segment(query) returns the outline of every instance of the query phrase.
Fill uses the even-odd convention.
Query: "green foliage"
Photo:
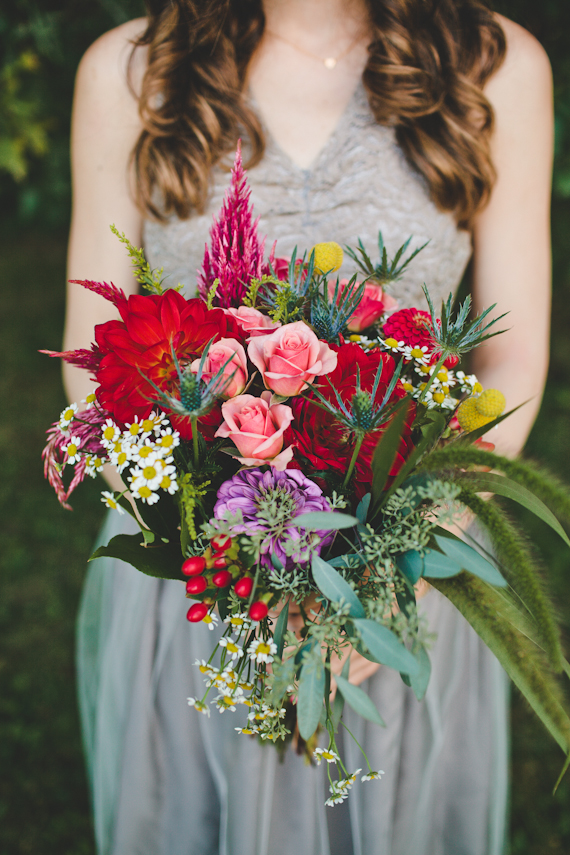
[[[359,238],[356,252],[351,247],[345,247],[346,252],[370,281],[384,287],[400,279],[405,269],[412,261],[427,245],[429,241],[417,248],[406,258],[400,263],[406,252],[412,239],[411,235],[397,251],[393,259],[389,260],[381,230],[378,234],[378,242],[380,261],[376,266],[369,257],[361,240]]]
[[[146,259],[144,249],[135,247],[125,235],[118,230],[114,223],[110,227],[114,235],[126,246],[133,268],[135,279],[142,285],[143,289],[155,294],[160,295],[164,293],[164,288],[162,287],[163,277],[163,267],[159,270],[152,270]],[[181,286],[177,286],[176,290],[181,290]]]

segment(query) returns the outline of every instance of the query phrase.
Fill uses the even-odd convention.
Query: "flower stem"
[[[435,380],[448,355],[442,354],[435,367],[418,400],[418,403],[422,403],[424,400],[431,386]]]
[[[191,420],[192,434],[193,445],[194,467],[197,471],[199,467],[199,446],[198,439],[197,418],[192,416]]]
[[[342,489],[346,488],[349,482],[353,472],[357,459],[358,455],[364,439],[364,433],[358,436],[349,466],[343,482]]]

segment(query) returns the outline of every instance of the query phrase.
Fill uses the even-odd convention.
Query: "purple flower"
[[[210,249],[206,246],[202,270],[199,275],[198,286],[199,294],[205,299],[215,280],[219,278],[219,282],[213,304],[226,308],[232,307],[237,308],[242,304],[250,282],[252,278],[261,278],[263,265],[264,240],[259,240],[257,232],[258,219],[254,221],[250,201],[251,191],[247,184],[247,177],[242,165],[241,144],[238,144],[230,186],[219,214],[210,231]]]
[[[266,533],[261,544],[261,551],[265,565],[271,567],[271,554],[275,555],[286,568],[308,561],[307,556],[301,556],[310,544],[306,541],[311,535],[291,524],[296,517],[307,512],[322,511],[330,512],[333,508],[317,484],[308,478],[300,470],[292,469],[277,472],[273,467],[266,471],[259,469],[244,469],[220,486],[214,512],[215,519],[226,519],[241,511],[243,522],[233,528],[236,533],[251,534]],[[329,544],[335,535],[333,531],[317,531],[311,550],[320,553],[322,547]]]

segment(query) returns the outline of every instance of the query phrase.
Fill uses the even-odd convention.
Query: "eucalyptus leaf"
[[[426,549],[424,557],[424,571],[423,575],[428,578],[448,578],[458,575],[463,569],[461,564],[441,552],[431,549]]]
[[[280,613],[276,622],[273,637],[274,642],[277,646],[277,655],[280,660],[282,658],[287,627],[289,608],[289,602],[287,601]]]
[[[352,709],[364,718],[381,726],[386,726],[370,697],[361,689],[357,686],[352,684],[346,679],[339,675],[335,677],[337,684],[338,690]]]
[[[308,531],[328,530],[329,531],[350,528],[354,527],[358,523],[358,519],[352,515],[336,512],[321,512],[315,511],[302,514],[294,518],[289,524],[297,528],[302,528]]]
[[[275,570],[280,571],[284,569],[284,566],[277,556],[272,552],[270,556],[272,565]]]
[[[439,535],[435,535],[435,539],[440,549],[453,561],[459,564],[462,569],[472,573],[490,584],[500,587],[506,587],[507,583],[501,573],[488,561],[473,548],[460,539],[446,537]]]
[[[365,611],[359,599],[348,583],[331,565],[326,562],[318,555],[314,553],[312,559],[312,570],[314,579],[317,586],[324,596],[332,602],[338,603],[342,600],[350,606],[350,616],[358,618],[365,618]]]
[[[417,674],[409,677],[410,685],[419,702],[425,695],[429,682],[431,674],[431,661],[424,645],[419,645],[417,650],[414,649],[413,654],[419,664],[419,670]]]
[[[358,520],[361,524],[365,524],[370,504],[372,498],[371,493],[366,493],[359,503],[356,509],[355,513]]]
[[[409,550],[396,556],[396,564],[398,568],[411,585],[415,585],[422,576],[424,567],[424,561],[420,554],[415,550]]]
[[[321,656],[320,650],[317,646],[304,655],[302,661],[302,667],[299,680],[297,708],[297,717],[300,735],[305,740],[309,740],[316,730],[319,723],[324,700],[325,682],[325,668]]]
[[[405,647],[390,629],[369,619],[353,619],[352,623],[357,631],[363,644],[377,661],[398,671],[411,675],[418,673],[419,665],[414,656]]]
[[[147,575],[158,578],[173,579],[184,581],[181,574],[182,556],[179,546],[171,543],[145,547],[140,544],[140,534],[131,535],[121,534],[112,538],[106,546],[99,547],[91,556],[90,560],[107,557],[124,561]]]
[[[504,476],[493,473],[475,472],[477,473],[466,473],[461,477],[467,480],[471,488],[478,492],[491,492],[515,501],[526,508],[546,523],[570,546],[570,540],[557,518],[547,506],[532,492],[520,484]]]

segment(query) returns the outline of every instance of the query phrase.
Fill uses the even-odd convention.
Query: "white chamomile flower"
[[[215,702],[216,706],[221,714],[222,713],[228,711],[235,712],[237,708],[236,706],[237,700],[235,696],[229,695],[224,694],[217,698]]]
[[[105,461],[105,459],[95,455],[87,455],[86,460],[85,473],[91,477],[95,478],[97,474],[102,472]]]
[[[382,345],[386,349],[394,353],[403,352],[405,344],[403,340],[399,341],[391,337],[387,337],[389,338],[383,339],[379,338],[378,340]]]
[[[154,444],[147,438],[139,443],[133,443],[131,446],[131,453],[133,461],[142,465],[151,455],[155,457],[164,456],[156,448]]]
[[[112,492],[102,491],[101,497],[101,501],[105,504],[107,508],[118,511],[121,515],[125,513],[122,507],[119,505]]]
[[[224,623],[230,624],[233,632],[239,636],[240,635],[251,627],[252,623],[248,618],[247,613],[239,613],[241,614],[229,615],[224,619]]]
[[[329,763],[335,763],[340,759],[338,754],[330,749],[316,748],[313,753],[317,765],[321,765],[321,761],[325,760]]]
[[[210,664],[203,659],[199,660],[197,659],[193,664],[198,667],[201,673],[207,676],[211,676],[216,674],[220,671],[217,667]]]
[[[265,641],[262,639],[255,639],[249,647],[247,652],[250,659],[256,661],[256,663],[271,663],[277,650],[277,646],[272,640]]]
[[[178,483],[176,480],[175,475],[176,471],[174,465],[163,469],[161,473],[160,488],[172,495],[178,490]]]
[[[139,499],[149,505],[155,504],[159,499],[159,495],[155,490],[158,489],[158,486],[153,490],[145,479],[141,477],[132,477],[128,479],[130,484],[130,490],[135,499]]]
[[[238,727],[234,728],[235,732],[245,735],[253,735],[259,733],[259,729],[252,726],[247,726],[242,728]]]
[[[111,448],[120,436],[120,430],[118,426],[112,419],[108,418],[101,429],[101,436],[102,434],[101,444],[107,449]]]
[[[73,420],[77,411],[78,407],[77,403],[72,403],[62,411],[60,415],[59,422],[60,431],[65,432]]]
[[[81,439],[76,436],[70,436],[70,442],[62,448],[67,454],[67,458],[66,463],[71,464],[75,464],[80,458],[80,451]]]
[[[80,402],[86,405],[85,409],[90,409],[95,404],[97,399],[95,390],[93,392],[86,396],[87,397]]]
[[[210,717],[210,710],[207,704],[194,698],[190,697],[187,700],[189,706],[193,706],[196,710]]]
[[[334,792],[325,802],[325,806],[334,806],[343,802],[347,799],[348,795],[346,791],[339,790]]]
[[[407,362],[413,360],[418,363],[427,364],[430,356],[427,346],[414,346],[406,345],[403,349],[404,358]]]
[[[219,640],[219,646],[225,648],[227,652],[231,657],[233,662],[234,661],[240,658],[244,655],[243,649],[233,642],[230,638],[225,637]]]
[[[157,437],[156,442],[157,446],[170,452],[171,451],[180,444],[180,435],[178,431],[173,431],[172,427],[169,427],[160,431],[160,436]]]
[[[130,444],[121,437],[108,448],[109,459],[112,465],[115,466],[120,474],[127,468],[132,458],[131,449]]]
[[[375,780],[380,780],[382,775],[384,774],[384,770],[374,771],[370,770],[368,773],[361,777],[361,782],[365,782]]]
[[[354,772],[346,778],[339,780],[336,784],[339,790],[348,791],[354,784],[358,775],[359,775],[362,770],[361,767]],[[330,790],[333,792],[333,788],[331,786]]]
[[[254,687],[254,683],[246,681],[241,681],[239,685],[242,690],[247,691],[252,691]]]
[[[209,630],[213,630],[218,624],[219,620],[218,616],[214,613],[209,612],[205,616],[201,621],[208,626]]]
[[[461,392],[467,392],[477,394],[483,391],[482,385],[475,374],[467,375],[462,371],[456,371],[455,376],[460,385]]]
[[[162,460],[155,455],[150,455],[143,461],[139,461],[139,465],[135,466],[132,471],[132,479],[144,481],[151,491],[155,491],[159,489],[163,475],[164,466]]]
[[[132,439],[143,439],[148,436],[149,436],[152,431],[152,425],[146,432],[143,425],[145,420],[140,419],[136,414],[132,423],[126,423],[124,434],[128,436]]]

